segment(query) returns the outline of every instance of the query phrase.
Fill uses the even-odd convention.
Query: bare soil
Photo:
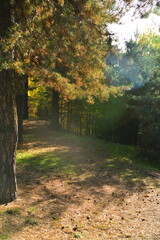
[[[26,151],[31,149],[35,152],[41,149],[43,154],[48,154],[55,152],[57,156],[65,156],[66,161],[72,160],[69,166],[73,171],[68,170],[53,172],[49,169],[44,171],[40,167],[39,171],[32,170],[32,167],[27,167],[23,170],[17,165],[18,197],[16,201],[5,206],[0,206],[0,240],[6,239],[15,240],[72,240],[76,239],[95,240],[120,240],[124,239],[139,240],[160,240],[160,176],[158,172],[154,171],[149,172],[133,164],[122,162],[117,159],[117,165],[112,167],[110,163],[110,157],[107,153],[107,149],[96,146],[96,141],[78,141],[77,138],[69,138],[66,133],[51,130],[47,127],[46,122],[40,121],[25,121],[25,132],[36,136],[31,140],[26,140],[19,148]],[[120,175],[124,169],[134,177],[139,173],[141,178],[134,182],[123,180]]]

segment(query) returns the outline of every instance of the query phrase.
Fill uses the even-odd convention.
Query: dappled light
[[[158,30],[158,20],[160,16],[159,0],[108,0],[10,0],[0,0],[0,240],[72,240],[76,239],[93,240],[160,240],[160,87],[160,36]],[[135,26],[137,17],[140,23],[144,18],[150,21],[148,16],[153,16],[153,29],[144,33],[138,31],[138,26],[133,38],[126,40],[133,29],[131,24],[124,34],[123,29],[129,16]],[[120,30],[124,41],[122,45],[118,40],[118,31],[114,33],[114,25]]]
[[[87,239],[102,239],[109,235],[111,239],[122,238],[128,236],[132,239],[136,236],[144,236],[144,232],[149,235],[152,234],[153,221],[156,217],[155,212],[158,206],[158,193],[159,187],[158,178],[155,179],[147,175],[147,169],[142,168],[135,158],[136,153],[133,147],[125,146],[119,144],[107,143],[96,139],[80,137],[70,134],[49,130],[44,122],[27,121],[25,124],[25,137],[26,141],[18,146],[17,163],[17,177],[19,189],[19,196],[17,200],[9,206],[1,209],[0,218],[5,219],[2,226],[4,239],[12,234],[12,239],[19,237],[29,239],[33,234],[35,239],[39,240],[39,236],[44,234],[44,238],[49,240],[54,233],[55,239],[63,238],[72,239],[77,235]],[[149,219],[146,218],[147,208],[151,208],[152,212]],[[141,226],[141,231],[137,225],[137,220]],[[159,232],[154,230],[154,237]],[[126,220],[131,227],[125,225]]]

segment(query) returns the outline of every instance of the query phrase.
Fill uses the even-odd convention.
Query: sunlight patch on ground
[[[114,143],[106,143],[100,140],[71,135],[66,133],[51,131],[45,126],[37,124],[37,128],[33,129],[37,135],[35,139],[25,142],[18,151],[17,160],[18,199],[7,206],[2,207],[2,215],[0,212],[0,240],[38,240],[42,239],[45,240],[72,240],[77,238],[88,240],[120,240],[130,238],[131,240],[140,239],[158,239],[159,229],[159,225],[157,211],[159,207],[159,179],[149,178],[138,164],[135,148]],[[144,238],[140,237],[143,233]],[[42,132],[46,134],[43,137]]]
[[[35,155],[39,153],[45,153],[57,150],[62,150],[66,152],[69,151],[69,147],[64,146],[54,147],[44,147],[46,146],[42,147],[30,148],[27,152],[26,149],[22,150],[18,150],[17,153],[17,159],[20,159],[21,157],[21,155],[26,154],[30,154],[34,155],[35,153]]]

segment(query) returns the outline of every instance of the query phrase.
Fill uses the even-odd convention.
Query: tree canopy
[[[42,1],[20,0],[12,3],[12,25],[8,32],[7,37],[1,39],[1,46],[3,50],[3,54],[1,54],[1,69],[6,68],[14,69],[19,74],[25,74],[39,80],[39,82],[54,88],[68,98],[73,99],[77,97],[82,98],[87,98],[90,102],[95,97],[107,98],[111,89],[106,86],[104,79],[104,74],[106,67],[105,60],[108,49],[107,43],[110,35],[107,29],[108,23],[112,23],[117,21],[127,9],[132,2],[127,0],[119,1],[109,0],[111,1],[101,0],[96,1],[90,0],[59,0],[55,1],[47,0]],[[143,10],[147,4],[151,3],[148,1],[143,6]]]

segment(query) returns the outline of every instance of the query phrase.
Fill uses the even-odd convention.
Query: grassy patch
[[[25,134],[24,137],[24,141],[29,142],[37,139],[37,136],[33,133],[31,134]]]
[[[0,240],[5,240],[9,239],[9,235],[7,234],[0,234]]]
[[[35,151],[31,149],[27,151],[25,150],[19,150],[17,153],[17,165],[21,172],[22,171],[31,171],[51,173],[50,172],[61,174],[59,173],[70,174],[75,174],[76,172],[76,167],[74,161],[65,154],[65,152],[61,151],[53,151],[49,149],[48,149],[44,152],[44,148],[40,148]]]
[[[37,208],[35,207],[31,207],[27,210],[28,214],[31,214],[37,210]]]
[[[75,233],[73,234],[74,238],[81,238],[81,235],[77,233]]]
[[[76,145],[78,144],[82,149],[87,147],[97,155],[103,156],[103,154],[108,155],[106,162],[106,168],[121,179],[126,181],[126,183],[131,184],[137,182],[141,182],[144,175],[144,169],[154,169],[154,167],[146,161],[138,156],[138,152],[136,147],[132,146],[124,145],[116,143],[106,143],[105,141],[94,138],[79,136],[70,133],[54,131],[55,139],[66,139]],[[53,149],[53,147],[47,146],[49,147],[43,146],[34,148],[26,149],[19,149],[17,155],[17,165],[20,173],[24,173],[28,171],[34,172],[38,172],[46,174],[54,173],[55,174],[61,174],[62,176],[69,175],[75,175],[78,173],[77,164],[75,163],[74,156],[72,159],[72,154],[70,154],[70,149],[66,147],[61,147]],[[28,140],[30,139],[32,140],[36,139],[36,135],[32,134],[26,135]]]
[[[15,216],[21,215],[22,213],[21,209],[19,208],[8,208],[2,213],[5,214]]]
[[[110,161],[113,162],[116,160],[124,160],[125,162],[129,162],[135,164],[140,167],[142,167],[146,169],[153,169],[158,170],[158,166],[156,166],[150,163],[145,159],[139,156],[138,149],[137,147],[129,145],[124,145],[117,143],[107,143],[107,151],[111,157]]]
[[[124,145],[116,143],[107,143],[106,148],[107,146],[107,151],[110,157],[106,159],[106,167],[116,176],[120,179],[124,181],[128,184],[142,183],[144,178],[146,178],[146,170],[150,170],[155,169],[152,165],[145,161],[145,160],[138,157],[138,151],[136,147],[132,146]]]
[[[39,220],[36,219],[31,216],[27,217],[25,220],[25,224],[35,226],[39,225],[40,221],[39,223]]]
[[[137,148],[133,146],[124,145],[116,143],[107,143],[107,150],[108,152],[112,158],[112,159],[116,158],[119,159],[123,159],[130,162],[133,161],[135,161],[137,157]]]

